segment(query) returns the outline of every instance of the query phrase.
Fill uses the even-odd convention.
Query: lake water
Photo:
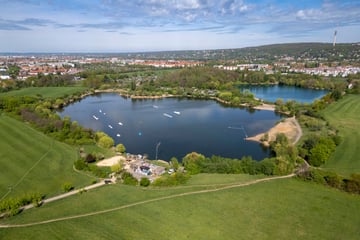
[[[292,86],[278,85],[260,85],[256,86],[252,85],[240,86],[241,91],[246,89],[253,93],[257,98],[265,100],[265,101],[274,102],[279,98],[283,99],[285,102],[289,100],[294,100],[303,103],[310,103],[317,99],[322,97],[329,92],[326,90],[306,89]]]
[[[72,120],[78,121],[82,126],[90,128],[96,131],[104,131],[115,140],[116,144],[123,143],[127,152],[134,154],[147,154],[150,159],[156,159],[156,151],[158,159],[169,160],[172,156],[181,160],[186,154],[194,151],[208,156],[217,155],[232,158],[240,158],[244,156],[251,156],[255,159],[260,160],[268,156],[270,151],[261,147],[259,143],[243,140],[247,136],[252,136],[265,131],[274,126],[281,116],[271,111],[249,111],[245,109],[225,107],[215,101],[171,98],[151,100],[133,100],[124,98],[114,93],[106,93],[87,97],[80,101],[68,106],[58,114],[62,117],[70,116]]]

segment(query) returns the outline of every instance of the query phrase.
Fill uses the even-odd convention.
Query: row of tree
[[[350,177],[344,178],[334,172],[325,171],[320,169],[310,169],[310,170],[306,172],[302,172],[299,176],[300,179],[302,179],[306,181],[310,181],[325,185],[331,187],[344,191],[351,193],[358,194],[360,194],[360,174],[352,174]]]

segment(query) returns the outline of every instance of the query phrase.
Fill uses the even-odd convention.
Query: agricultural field
[[[0,198],[20,196],[26,193],[30,193],[37,192],[49,196],[61,193],[61,187],[64,182],[70,182],[76,187],[90,184],[91,178],[78,173],[73,170],[73,163],[78,157],[78,150],[65,144],[58,142],[47,136],[35,130],[25,123],[16,120],[3,114],[0,114],[0,163],[1,167],[0,182]]]
[[[324,110],[325,118],[329,121],[331,125],[338,129],[342,138],[341,144],[337,147],[335,152],[322,168],[337,172],[342,175],[347,176],[353,173],[360,173],[360,150],[359,146],[360,138],[360,95],[347,95],[345,98],[331,105]]]
[[[360,196],[345,193],[316,184],[306,182],[296,179],[278,179],[246,186],[241,186],[224,189],[219,186],[222,177],[224,184],[252,181],[260,176],[236,175],[225,175],[219,176],[203,174],[195,177],[186,186],[173,188],[150,188],[146,189],[118,184],[105,186],[101,188],[82,193],[66,199],[44,205],[39,208],[28,210],[12,218],[0,220],[0,224],[30,224],[26,226],[14,228],[3,228],[0,232],[0,239],[157,239],[357,239],[359,235],[360,216],[357,212],[360,207]],[[206,182],[213,177],[215,186],[201,186],[198,184]],[[35,226],[30,223],[52,220]],[[217,191],[202,191],[217,189]]]
[[[84,87],[31,87],[29,88],[23,88],[19,90],[9,91],[11,92],[0,93],[0,97],[3,96],[41,96],[44,98],[54,99],[68,95],[69,96],[78,93],[84,92],[88,88]]]

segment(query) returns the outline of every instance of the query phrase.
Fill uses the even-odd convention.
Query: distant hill
[[[360,63],[360,43],[342,43],[338,44],[334,47],[332,43],[285,43],[283,44],[276,44],[252,47],[229,49],[203,50],[162,51],[155,52],[109,53],[40,53],[0,53],[0,55],[28,55],[33,56],[66,55],[70,56],[103,57],[113,57],[147,59],[160,59],[167,60],[171,59],[176,60],[200,60],[205,61],[234,60],[238,60],[246,62],[262,62],[273,61],[281,59],[311,60],[326,61],[347,61]]]
[[[145,53],[128,53],[126,57],[136,57],[144,59],[183,59],[206,60],[232,60],[232,59],[248,61],[272,61],[283,58],[306,59],[311,59],[327,61],[343,61],[345,60],[359,62],[360,60],[360,43],[344,44],[338,44],[334,47],[332,43],[287,43],[285,44],[278,44],[232,49],[204,50],[182,51],[147,52]]]

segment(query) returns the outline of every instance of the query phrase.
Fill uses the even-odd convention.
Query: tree
[[[96,157],[92,154],[87,154],[87,155],[85,159],[86,164],[87,163],[91,163],[96,161]]]
[[[183,161],[182,161],[185,168],[190,174],[195,174],[200,173],[201,169],[200,166],[201,162],[205,161],[205,156],[201,154],[194,152],[187,154],[183,159]]]
[[[140,182],[140,186],[146,187],[150,185],[151,182],[150,181],[148,178],[142,177],[144,178],[141,178]]]
[[[111,172],[113,172],[117,173],[121,172],[122,168],[122,165],[119,161],[118,163],[111,166]]]
[[[68,182],[64,182],[66,183],[63,183],[62,187],[61,187],[63,191],[64,192],[68,192],[74,189],[73,185],[71,184],[73,183]]]
[[[125,146],[122,144],[117,144],[116,147],[116,151],[120,153],[124,153],[126,150]]]
[[[114,140],[110,137],[107,135],[106,136],[102,136],[98,141],[98,145],[101,147],[106,148],[110,148],[114,146]]]
[[[179,163],[176,157],[172,157],[170,161],[170,164],[172,168],[176,171],[179,167]]]

